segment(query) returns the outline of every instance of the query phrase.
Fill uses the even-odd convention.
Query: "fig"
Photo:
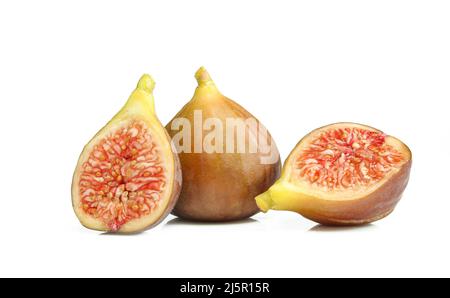
[[[322,127],[311,132],[298,143],[287,159],[284,165],[281,178],[266,192],[256,197],[257,206],[266,213],[269,209],[294,211],[313,221],[326,225],[355,225],[369,223],[380,219],[391,213],[400,199],[409,179],[412,160],[411,152],[405,144],[396,138],[385,134],[381,131],[365,125],[350,123],[338,123]]]
[[[90,229],[109,232],[128,233],[138,232],[156,225],[166,217],[174,207],[180,191],[182,179],[179,161],[172,144],[169,136],[155,114],[153,94],[154,82],[150,76],[146,74],[141,77],[137,86],[122,109],[94,136],[84,148],[80,156],[73,176],[72,189],[72,202],[74,210],[82,225]]]
[[[268,189],[276,180],[280,176],[281,166],[278,150],[272,138],[263,125],[251,114],[237,103],[221,94],[205,68],[201,67],[195,74],[198,85],[192,98],[165,127],[172,138],[181,162],[183,177],[182,188],[179,199],[172,213],[180,218],[197,221],[229,221],[238,220],[250,217],[259,211],[254,199],[256,195]]]

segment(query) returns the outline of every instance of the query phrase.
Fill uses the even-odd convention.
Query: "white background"
[[[2,1],[0,5],[0,99],[1,103],[0,190],[0,276],[265,277],[362,276],[450,276],[449,114],[450,88],[450,3],[446,1],[242,1]],[[273,134],[284,160],[300,138],[314,128],[337,121],[361,122],[378,128],[401,139],[410,146],[414,156],[410,182],[398,207],[388,218],[363,228],[324,228],[293,213],[275,211],[254,216],[252,220],[229,224],[193,224],[181,222],[171,215],[155,229],[133,236],[102,235],[82,227],[72,211],[70,192],[72,174],[82,147],[120,108],[143,72],[151,73],[157,83],[155,91],[157,113],[164,124],[192,97],[196,83],[192,75],[201,64],[207,68],[223,93],[238,102],[259,118]]]

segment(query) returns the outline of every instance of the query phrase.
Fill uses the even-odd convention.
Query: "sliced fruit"
[[[80,156],[74,173],[72,185],[72,202],[75,213],[82,224],[86,227],[94,230],[127,233],[137,232],[154,226],[166,217],[172,209],[178,197],[181,186],[181,172],[178,158],[171,143],[169,136],[155,114],[153,95],[154,82],[149,75],[143,75],[135,89],[124,106],[92,139],[84,148]]]
[[[254,116],[239,105],[221,94],[206,70],[202,67],[197,71],[196,76],[198,86],[193,97],[168,124],[166,128],[173,139],[179,153],[183,174],[183,185],[179,200],[173,212],[177,216],[190,220],[207,221],[226,221],[237,220],[249,217],[258,212],[258,208],[253,198],[258,194],[264,191],[279,177],[281,169],[278,150],[270,134],[264,134],[265,129]],[[233,121],[237,123],[252,123],[255,125],[244,125],[230,132],[227,125]],[[270,151],[262,147],[266,144],[270,144]],[[179,120],[187,121],[186,125],[178,125],[185,123]],[[198,129],[202,135],[197,135]],[[236,148],[241,144],[241,150]],[[181,139],[180,134],[186,136]],[[264,159],[269,156],[273,158]]]
[[[412,159],[411,152],[407,146],[397,139],[369,126],[351,123],[337,123],[320,128],[307,135],[298,143],[285,162],[281,178],[266,192],[256,197],[256,201],[260,209],[265,212],[270,209],[295,211],[312,220],[323,224],[334,225],[352,225],[368,223],[382,218],[391,213],[398,202],[408,182]]]

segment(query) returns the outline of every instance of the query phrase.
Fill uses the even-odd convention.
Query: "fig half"
[[[310,133],[301,140],[290,154],[283,167],[282,177],[266,192],[256,197],[256,201],[260,209],[265,212],[270,209],[295,211],[316,222],[327,225],[355,225],[369,223],[380,219],[391,213],[400,199],[403,192],[408,182],[412,160],[411,152],[407,146],[399,140],[376,129],[368,126],[351,123],[337,123],[320,128]]]
[[[251,114],[238,104],[220,93],[207,71],[202,66],[196,74],[198,86],[193,97],[165,127],[171,136],[180,158],[183,175],[183,184],[179,199],[172,213],[184,219],[203,221],[229,221],[243,219],[251,216],[259,211],[254,200],[255,196],[268,189],[280,175],[281,167],[278,150],[272,138],[263,125]]]
[[[84,148],[80,156],[74,173],[72,185],[72,202],[75,213],[82,224],[89,229],[123,233],[131,233],[141,231],[155,225],[165,218],[171,211],[178,197],[181,186],[181,171],[178,158],[167,133],[155,114],[153,94],[154,80],[148,75],[143,75],[135,89],[124,106],[92,139]]]

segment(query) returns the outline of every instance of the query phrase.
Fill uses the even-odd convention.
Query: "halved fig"
[[[74,173],[72,187],[72,202],[75,213],[82,224],[86,227],[94,230],[127,233],[137,232],[154,226],[166,217],[174,207],[181,188],[181,168],[168,134],[156,116],[154,109],[154,102],[152,93],[155,83],[149,75],[143,75],[124,107],[120,110],[106,126],[102,128],[84,148],[79,159]]]
[[[266,212],[270,209],[295,211],[308,218],[319,223],[329,225],[354,225],[372,222],[380,219],[391,213],[398,202],[408,182],[412,160],[411,152],[407,146],[399,140],[376,129],[368,126],[351,123],[336,123],[315,130],[307,135],[298,143],[285,162],[281,178],[266,192],[256,197],[257,204],[261,210]]]

